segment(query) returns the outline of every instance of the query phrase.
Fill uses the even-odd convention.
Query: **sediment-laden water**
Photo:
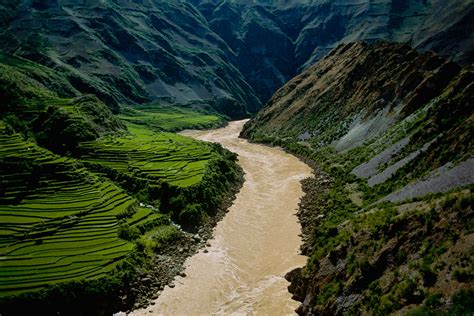
[[[215,228],[214,235],[208,247],[186,261],[186,278],[176,278],[174,288],[166,287],[154,305],[134,313],[134,315],[161,315],[247,314],[285,315],[292,314],[299,303],[291,300],[291,296],[287,291],[288,282],[284,278],[285,273],[295,267],[304,265],[306,258],[298,254],[301,241],[299,236],[300,230],[295,214],[299,200],[303,193],[301,189],[300,180],[311,175],[311,169],[296,158],[280,149],[252,143],[237,137],[245,121],[235,121],[224,128],[207,131],[186,131],[181,134],[205,141],[217,142],[239,155],[239,163],[245,171],[245,182],[234,203],[225,217]]]

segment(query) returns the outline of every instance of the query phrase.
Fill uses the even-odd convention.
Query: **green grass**
[[[126,122],[144,125],[156,130],[167,131],[177,131],[187,129],[214,128],[224,125],[225,119],[222,115],[202,113],[192,109],[173,106],[167,106],[151,105],[148,107],[143,107],[138,109],[126,108],[122,109],[122,114],[118,116]]]
[[[217,157],[209,145],[192,139],[171,133],[161,132],[156,133],[144,126],[131,123],[126,124],[130,133],[124,136],[104,137],[94,141],[82,143],[82,148],[87,152],[80,158],[87,162],[104,165],[124,174],[149,181],[152,183],[164,181],[180,187],[188,187],[200,182],[204,174],[207,163],[212,159]]]
[[[162,244],[171,242],[178,232],[170,223],[170,217],[181,222],[192,222],[198,225],[201,219],[212,212],[233,174],[232,155],[217,146],[167,132],[157,132],[144,125],[126,123],[128,132],[105,134],[93,141],[82,142],[79,148],[83,156],[75,158],[57,155],[16,133],[0,119],[0,249],[0,299],[74,281],[95,280],[114,275],[135,249],[151,256]],[[137,201],[138,196],[145,202],[159,206],[162,201],[159,195],[152,198],[124,191],[127,187],[115,178],[90,166],[102,166],[130,179],[145,182],[147,188],[159,188],[164,196],[169,214],[163,214],[156,208],[147,208]],[[57,106],[74,114],[75,107],[68,108],[70,102],[57,99]],[[192,201],[195,213],[183,214]]]
[[[121,222],[138,228],[146,224],[161,225],[167,222],[167,217],[147,208],[139,207],[137,201],[110,181],[101,178],[85,169],[73,159],[57,156],[24,139],[18,134],[8,134],[5,126],[0,120],[0,165],[1,196],[0,213],[0,297],[4,297],[40,289],[53,284],[85,279],[94,279],[106,276],[134,249],[135,244],[119,238],[117,230]],[[119,220],[118,215],[127,212],[132,215]]]

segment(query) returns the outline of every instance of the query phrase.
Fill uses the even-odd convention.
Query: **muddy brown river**
[[[292,300],[287,290],[288,283],[284,278],[285,273],[296,267],[304,265],[306,258],[299,255],[300,237],[300,228],[295,214],[299,200],[303,194],[301,189],[300,180],[311,175],[311,169],[296,158],[280,149],[257,144],[252,144],[238,137],[245,121],[234,121],[224,128],[205,131],[184,131],[183,135],[206,141],[216,142],[239,155],[239,163],[245,171],[245,182],[226,216],[216,227],[206,254],[203,250],[186,260],[186,278],[176,278],[174,288],[166,287],[154,304],[145,309],[137,311],[133,315],[198,315],[221,314],[284,315],[293,314],[299,303]]]

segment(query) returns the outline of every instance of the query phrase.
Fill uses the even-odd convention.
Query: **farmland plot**
[[[118,226],[124,224],[138,228],[154,226],[168,223],[168,217],[147,208],[140,207],[136,200],[108,180],[101,178],[85,169],[74,159],[57,156],[31,142],[25,141],[17,134],[9,135],[1,122],[0,129],[0,159],[2,167],[0,171],[1,190],[0,195],[0,297],[32,291],[52,284],[79,279],[87,279],[100,278],[116,267],[134,248],[134,243],[118,238]]]

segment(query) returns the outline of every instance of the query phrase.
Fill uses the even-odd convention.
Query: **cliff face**
[[[370,45],[355,43],[340,46],[323,59],[290,81],[278,91],[256,117],[246,124],[242,135],[251,139],[279,145],[315,164],[315,177],[304,181],[303,188],[306,193],[298,212],[304,235],[303,253],[310,257],[305,268],[294,271],[286,276],[292,283],[289,289],[302,304],[298,310],[299,314],[388,314],[393,312],[434,314],[471,313],[474,305],[467,297],[472,297],[474,275],[469,262],[473,262],[472,243],[474,222],[472,185],[474,181],[473,130],[474,72],[433,53],[419,53],[405,45],[384,43]]]

